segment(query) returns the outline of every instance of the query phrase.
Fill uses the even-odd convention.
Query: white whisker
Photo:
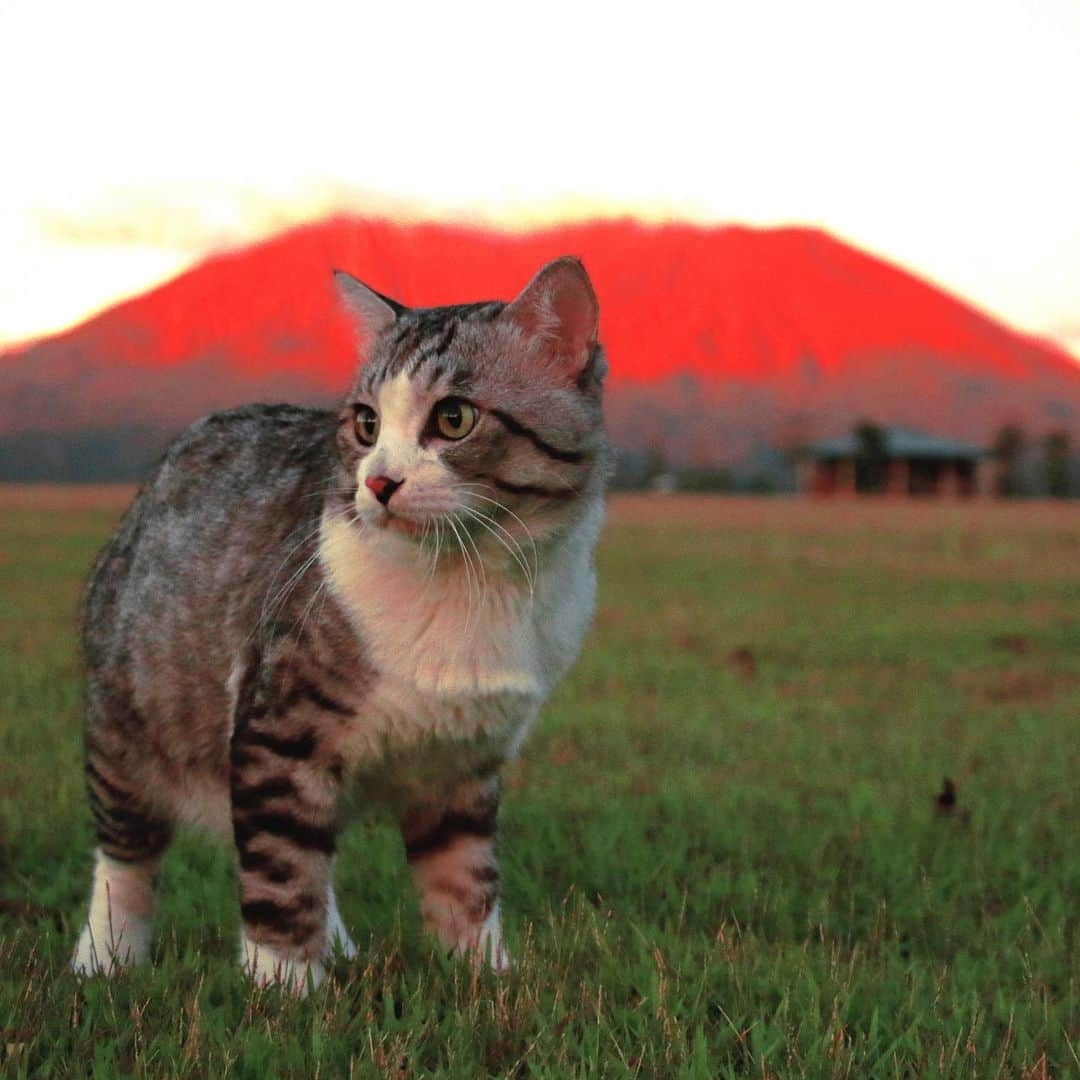
[[[466,549],[458,527],[452,515],[448,515],[444,519],[451,529],[461,551],[466,573],[466,578],[468,593],[468,601],[464,636],[468,638],[473,608],[473,572],[471,559]]]
[[[474,507],[467,507],[470,513],[480,519],[489,530],[496,529],[501,535],[499,539],[503,541],[504,546],[510,545],[510,552],[521,567],[531,590],[535,583],[535,568],[530,566],[523,550],[516,537],[490,514],[485,513]]]
[[[259,617],[248,641],[256,637],[267,623],[275,618],[303,576],[319,557],[319,547],[317,543],[314,551],[302,562],[276,594],[271,597],[274,582],[282,569],[297,550],[312,539],[321,531],[321,522],[294,545],[273,576],[267,590]]]
[[[466,523],[458,519],[462,527],[464,534],[476,556],[477,564],[482,581],[480,589],[480,597],[478,607],[478,617],[482,617],[486,599],[488,582],[486,565],[474,538],[471,534]]]
[[[266,612],[270,595],[279,575],[295,553],[300,548],[316,534],[321,527],[321,521],[298,540],[291,545],[270,578],[260,614],[260,623]]]
[[[325,597],[325,594],[328,590],[328,579],[324,577],[314,591],[310,599],[303,609],[293,641],[292,657],[294,657],[310,613],[321,594]]]
[[[481,525],[507,552],[521,570],[532,598],[535,585],[531,569],[520,547],[512,536],[496,522],[482,514],[473,508],[462,506],[461,511],[467,514]],[[495,529],[500,529],[504,535],[499,534]]]
[[[513,511],[497,499],[488,496],[482,495],[471,489],[481,487],[492,491],[496,490],[492,485],[485,483],[466,483],[457,485],[457,490],[466,492],[469,498],[477,499],[490,504],[510,517],[521,527],[530,542],[533,556],[533,575],[534,581],[539,571],[539,554],[535,539],[527,524]]]

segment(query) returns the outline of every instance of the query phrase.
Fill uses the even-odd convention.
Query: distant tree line
[[[999,430],[992,447],[992,455],[996,466],[994,480],[996,494],[1003,497],[1034,496],[1057,498],[1080,497],[1080,458],[1073,455],[1070,433],[1063,429],[1051,431],[1040,439],[1030,439],[1019,424],[1007,424]],[[884,428],[876,423],[863,421],[855,427],[857,451],[855,463],[856,489],[861,492],[881,491],[885,485],[888,454]]]
[[[856,492],[877,492],[884,488],[887,476],[888,451],[885,430],[879,425],[871,422],[863,421],[856,425],[854,433],[856,443],[855,474]]]
[[[150,427],[132,425],[101,431],[67,433],[34,431],[0,435],[0,482],[33,483],[87,483],[141,480],[157,461],[173,434]]]
[[[172,433],[135,425],[103,431],[78,433],[30,432],[0,436],[0,482],[68,482],[72,483],[143,479],[170,440]],[[667,459],[659,449],[648,447],[618,448],[613,486],[618,490],[669,490],[742,493],[785,493],[795,491],[794,452],[805,439],[781,438],[779,447],[758,442],[739,460],[724,463],[688,465]],[[1080,498],[1080,454],[1068,431],[1060,429],[1040,437],[1030,437],[1018,423],[1002,426],[992,445],[996,493],[1006,497]],[[854,428],[859,449],[855,461],[857,490],[880,491],[885,483],[887,452],[884,429],[874,422],[862,422]]]
[[[739,462],[706,466],[685,466],[670,461],[656,448],[618,448],[613,486],[617,490],[649,490],[736,493],[787,493],[795,490],[794,455],[797,448],[793,443],[787,451],[759,446]],[[1080,461],[1069,433],[1062,428],[1038,438],[1029,438],[1020,425],[1010,424],[1001,428],[992,445],[995,493],[1005,497],[1033,497],[1080,498]],[[884,426],[871,421],[860,421],[854,428],[857,449],[855,458],[856,490],[870,493],[884,490],[887,478],[888,450]]]
[[[1020,424],[1007,424],[1000,429],[994,441],[993,450],[997,465],[996,480],[996,493],[1004,497],[1047,496],[1054,498],[1080,497],[1080,460],[1074,455],[1070,433],[1063,429],[1055,430],[1038,439],[1030,438]]]
[[[744,458],[734,463],[709,465],[683,465],[669,461],[655,448],[625,448],[616,449],[616,468],[611,487],[616,490],[645,490],[755,494],[791,493],[795,490],[794,466],[788,455],[774,448],[758,447]]]

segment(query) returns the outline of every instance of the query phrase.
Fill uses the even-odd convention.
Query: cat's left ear
[[[406,311],[405,307],[372,289],[356,278],[342,270],[334,270],[334,279],[341,302],[355,321],[360,332],[372,340],[395,323],[398,317]]]
[[[538,340],[543,348],[572,379],[577,379],[585,371],[596,349],[599,319],[599,305],[589,277],[581,261],[573,256],[564,256],[545,265],[514,300],[505,308],[501,317],[513,321],[530,337]]]

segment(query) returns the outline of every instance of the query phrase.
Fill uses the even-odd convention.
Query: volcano
[[[1080,433],[1080,366],[1061,349],[1023,334],[896,266],[812,228],[761,229],[604,221],[517,234],[445,224],[407,224],[353,217],[339,217],[288,231],[252,246],[215,255],[161,287],[113,307],[71,330],[0,354],[0,479],[103,479],[135,477],[178,429],[208,411],[247,401],[332,402],[348,384],[354,356],[353,334],[332,290],[331,269],[343,268],[403,303],[420,306],[513,296],[544,261],[564,253],[581,256],[596,286],[611,369],[607,403],[610,429],[620,447],[652,449],[672,463],[706,466],[730,462],[760,446],[778,447],[840,432],[862,418],[985,443],[1004,423],[1018,423],[1035,435],[1057,428]]]

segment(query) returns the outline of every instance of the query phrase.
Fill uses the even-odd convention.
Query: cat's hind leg
[[[490,776],[462,784],[448,801],[438,808],[418,809],[406,815],[402,827],[407,856],[420,897],[420,909],[425,926],[447,950],[501,972],[510,963],[503,939],[499,904],[500,872],[494,848],[499,792],[498,777]]]
[[[89,910],[72,959],[72,969],[79,974],[112,973],[126,965],[144,960],[149,952],[154,898],[153,880],[171,836],[171,828],[142,806],[134,791],[91,748],[86,765],[87,786],[98,842]]]

